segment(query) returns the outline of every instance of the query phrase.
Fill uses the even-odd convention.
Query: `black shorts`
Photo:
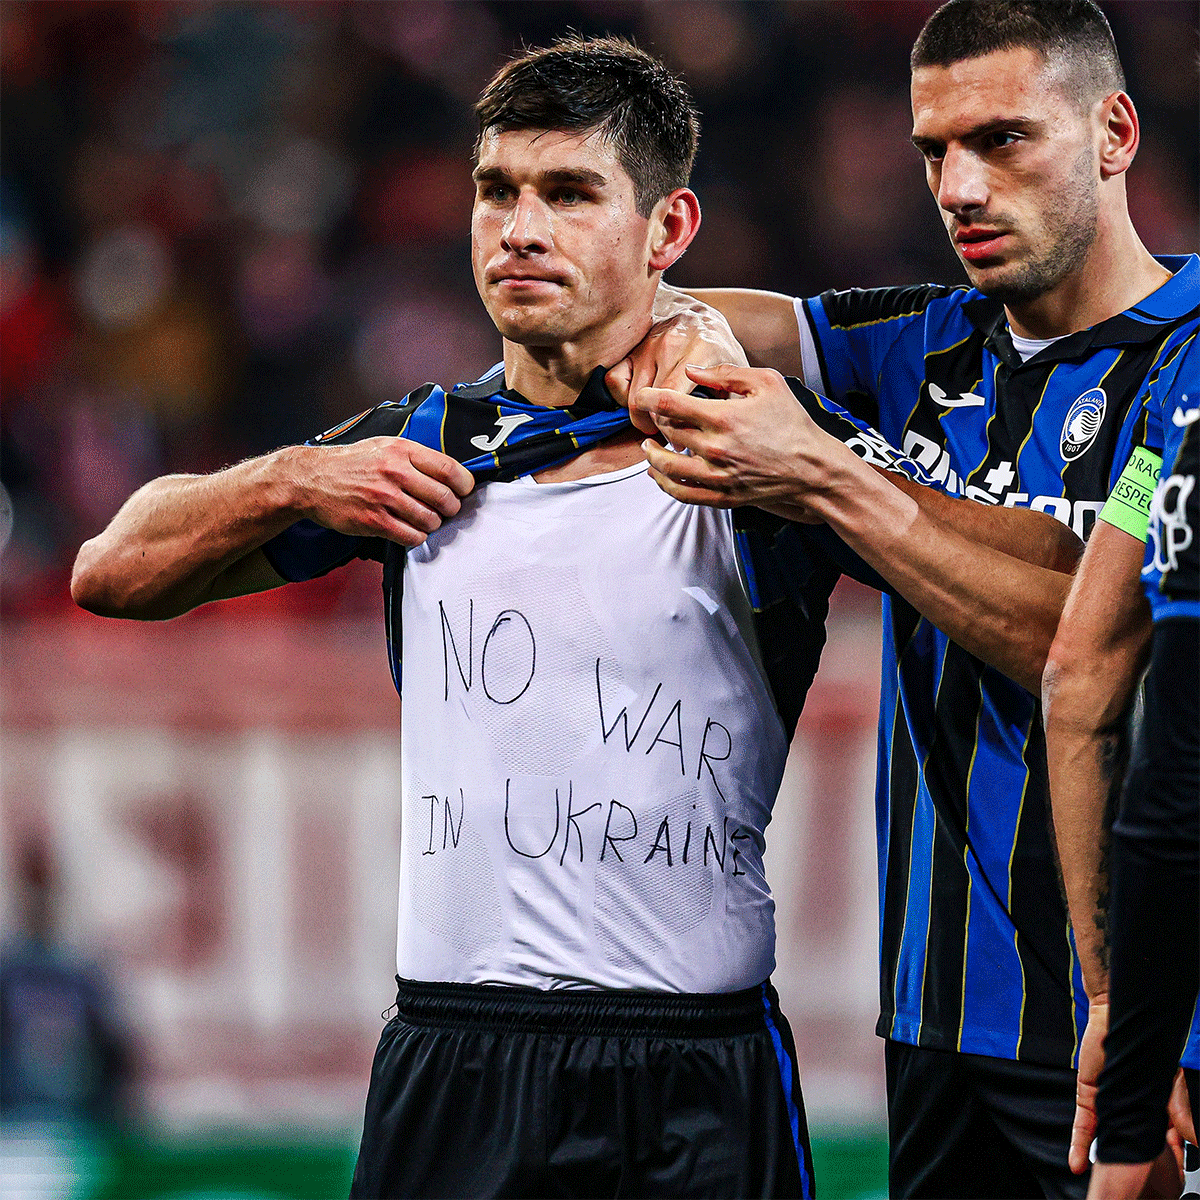
[[[793,1039],[770,983],[728,995],[543,990],[399,981],[398,1012],[384,1028],[373,1066],[360,1152],[351,1192],[353,1197],[654,1197],[813,1196],[811,1160]]]
[[[889,1195],[897,1200],[910,1197],[969,1198],[1084,1197],[1088,1175],[1073,1176],[1067,1162],[1075,1104],[1075,1070],[915,1046],[888,1040],[885,1049],[889,1111]]]

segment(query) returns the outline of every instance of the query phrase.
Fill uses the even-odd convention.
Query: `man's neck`
[[[1155,260],[1141,242],[1131,224],[1127,220],[1108,236],[1098,236],[1082,266],[1048,292],[1026,303],[1005,305],[1010,327],[1020,336],[1038,339],[1054,338],[1089,328],[1132,307],[1163,285],[1172,273]]]
[[[652,324],[649,312],[614,324],[597,336],[592,335],[578,341],[548,346],[530,346],[504,340],[504,363],[506,387],[518,392],[529,401],[548,407],[568,407],[575,401],[593,371],[599,366],[611,367],[625,358],[645,336]]]

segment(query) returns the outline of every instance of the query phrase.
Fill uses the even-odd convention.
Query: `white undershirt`
[[[403,601],[403,818],[397,963],[402,978],[545,987],[628,988],[716,993],[753,986],[770,974],[774,961],[774,910],[762,867],[763,834],[783,771],[788,742],[757,662],[751,611],[737,565],[730,513],[676,503],[655,485],[640,465],[565,483],[491,483],[471,494],[458,515],[407,555]]]
[[[1015,349],[1024,363],[1051,345],[1069,335],[1061,335],[1045,339],[1028,338],[1016,334],[1010,326],[1008,330]]]

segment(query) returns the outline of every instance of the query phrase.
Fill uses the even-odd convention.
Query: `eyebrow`
[[[971,128],[954,139],[958,141],[971,141],[996,131],[1013,130],[1025,132],[1041,127],[1045,122],[1037,118],[1025,116],[1014,116],[997,118],[983,122]],[[910,139],[915,147],[922,149],[930,146],[944,144],[941,139],[914,134]]]
[[[601,173],[585,168],[558,168],[542,172],[537,178],[542,184],[561,185],[571,184],[599,189],[609,184],[609,179]],[[499,167],[481,167],[474,171],[472,177],[476,183],[485,182],[507,182],[512,178],[507,171]]]

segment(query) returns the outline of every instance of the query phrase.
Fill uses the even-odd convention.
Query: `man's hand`
[[[468,495],[475,483],[472,475],[461,464],[444,454],[403,438],[381,436],[342,446],[300,447],[292,470],[297,491],[297,504],[303,515],[321,525],[354,536],[382,537],[410,548],[420,545],[445,520],[459,513],[461,497]]]
[[[727,398],[719,400],[691,395],[675,389],[647,387],[634,394],[633,409],[644,414],[675,448],[692,452],[686,455],[649,441],[645,445],[651,476],[668,493],[681,501],[722,507],[803,503],[805,493],[825,485],[823,465],[854,452],[815,425],[778,371],[760,368],[727,366],[705,369],[685,367],[686,378]]]
[[[1116,1200],[1127,1197],[1173,1197],[1178,1195],[1183,1171],[1182,1140],[1193,1141],[1195,1136],[1184,1075],[1178,1071],[1168,1106],[1170,1126],[1166,1145],[1156,1160],[1144,1163],[1098,1163],[1093,1166],[1088,1196]],[[1106,994],[1090,999],[1088,1021],[1080,1046],[1076,1106],[1068,1163],[1074,1173],[1081,1174],[1088,1170],[1090,1149],[1097,1132],[1096,1100],[1099,1077],[1104,1065],[1104,1042],[1109,1022],[1109,1004]]]
[[[1076,1095],[1076,1109],[1072,1130],[1069,1160],[1070,1169],[1078,1175],[1086,1172],[1089,1165],[1089,1153],[1096,1129],[1096,1095],[1099,1076],[1104,1064],[1103,1042],[1108,1028],[1109,1005],[1107,995],[1099,995],[1089,1000],[1088,1020],[1080,1045]]]
[[[688,364],[704,367],[726,364],[746,365],[746,356],[721,313],[682,292],[661,284],[655,299],[654,323],[644,339],[627,358],[607,372],[606,383],[614,399],[630,408],[631,419],[642,432],[652,435],[657,431],[644,411],[630,404],[630,399],[649,386],[690,392],[692,385],[686,374]]]
[[[344,534],[387,538],[409,548],[420,544],[444,519],[454,515],[475,481],[468,471],[451,458],[405,439],[379,436],[346,446],[291,446],[206,476],[167,475],[142,487],[123,506],[104,531],[81,546],[72,577],[72,595],[78,605],[100,615],[144,619],[166,619],[204,603],[272,588],[284,582],[259,550],[267,541],[304,516]]]

